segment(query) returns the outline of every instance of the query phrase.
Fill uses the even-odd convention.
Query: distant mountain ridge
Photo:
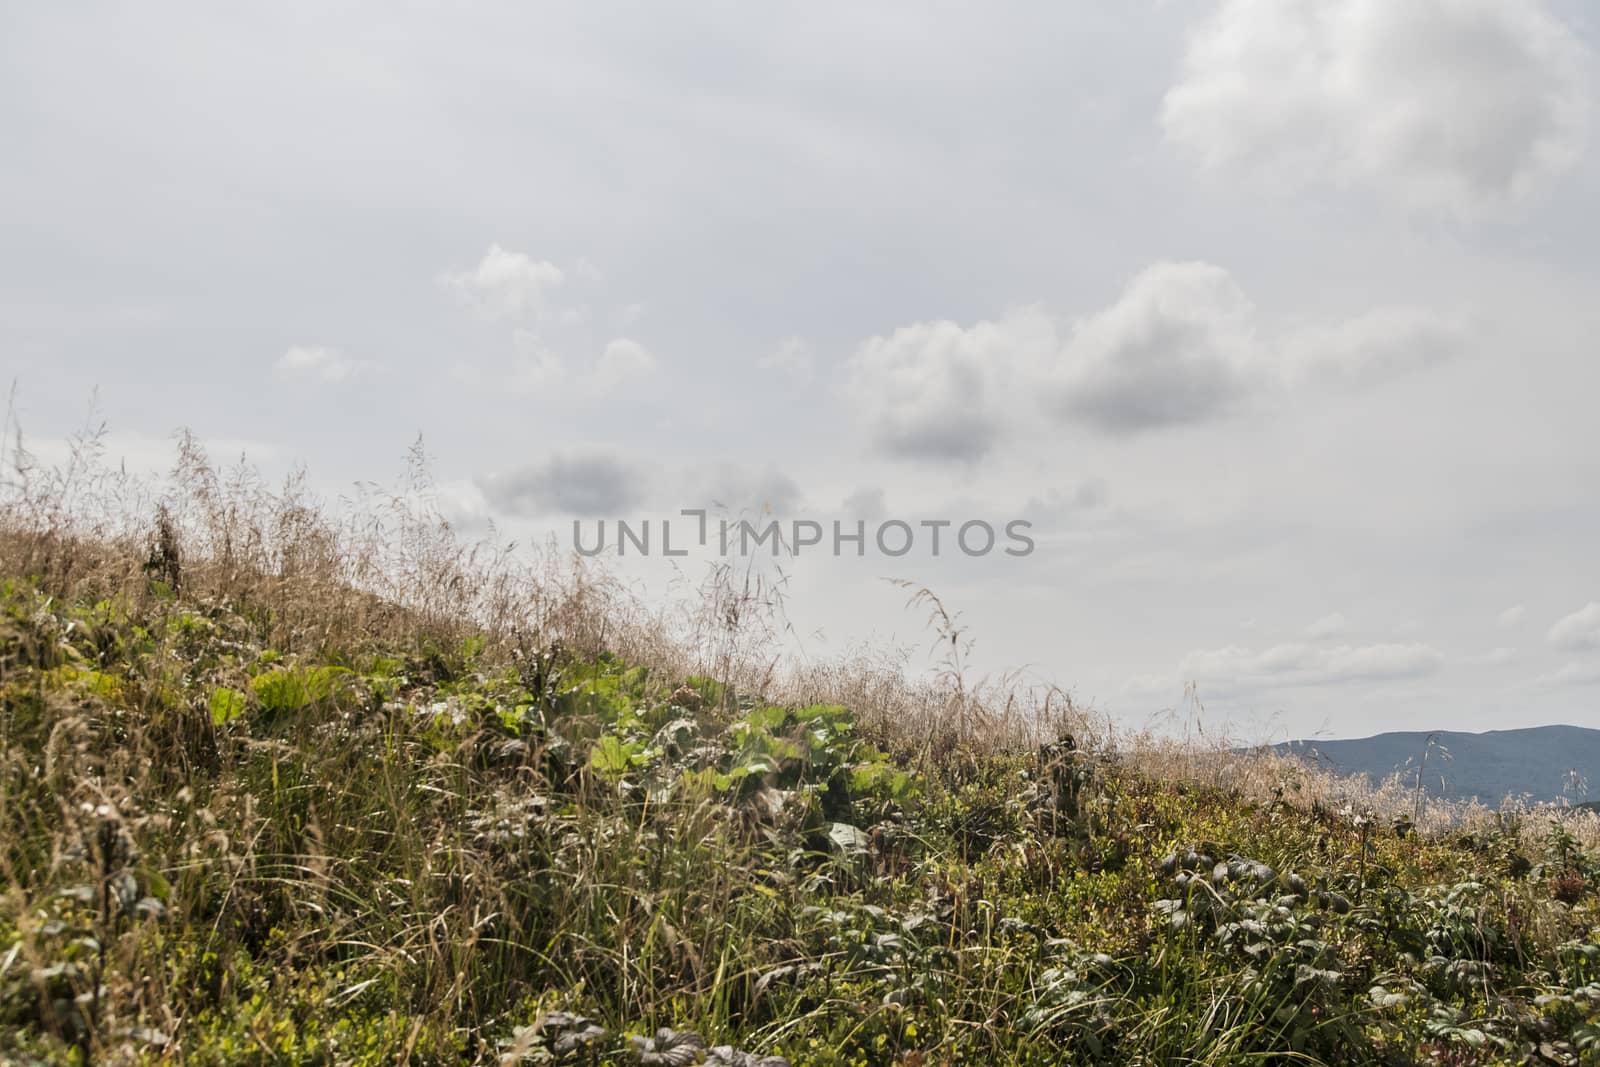
[[[1525,798],[1538,803],[1566,799],[1575,804],[1600,800],[1600,730],[1567,725],[1557,725],[1473,733],[1450,731],[1395,731],[1361,739],[1291,741],[1272,746],[1279,753],[1292,753],[1347,774],[1362,774],[1377,782],[1400,770],[1413,783],[1426,750],[1428,755],[1421,785],[1431,795],[1458,800],[1475,799],[1494,807],[1507,797]],[[1574,771],[1587,790],[1572,788]]]

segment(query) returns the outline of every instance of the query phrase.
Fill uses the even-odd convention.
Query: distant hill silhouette
[[[1390,732],[1362,739],[1292,741],[1273,746],[1276,751],[1294,753],[1347,774],[1363,774],[1378,782],[1399,770],[1413,783],[1430,737],[1434,739],[1423,776],[1423,788],[1432,795],[1461,800],[1477,799],[1493,807],[1509,796],[1544,802],[1566,798],[1574,803],[1600,800],[1600,730],[1562,725],[1472,733],[1449,731]],[[1586,779],[1587,793],[1567,789],[1571,771]]]

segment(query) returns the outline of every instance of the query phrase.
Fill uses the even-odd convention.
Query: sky
[[[179,427],[276,475],[301,464],[328,499],[396,475],[419,433],[431,457],[440,505],[465,532],[564,545],[602,520],[661,523],[689,508],[765,521],[867,524],[869,552],[835,557],[828,542],[745,563],[783,570],[794,656],[841,655],[862,642],[926,650],[923,615],[888,578],[927,585],[962,615],[976,670],[1048,680],[1132,726],[1184,708],[1251,740],[1600,721],[1600,250],[1599,11],[1577,0],[1129,0],[1125,3],[582,3],[531,4],[7,5],[0,9],[0,366],[28,441],[46,457],[94,411],[109,424],[108,453],[136,468],[167,466]],[[696,582],[712,553],[669,559],[657,553],[610,561],[647,599]],[[950,540],[969,521],[1001,531],[995,550],[969,556]],[[901,556],[869,543],[884,522],[906,522],[915,544]],[[1033,550],[1008,555],[1005,525],[1021,520]]]

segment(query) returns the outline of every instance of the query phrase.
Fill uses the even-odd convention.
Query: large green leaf
[[[223,725],[241,716],[247,708],[247,697],[245,693],[229,687],[218,687],[212,694],[209,704],[210,713],[215,725]]]
[[[347,691],[353,679],[352,672],[345,668],[325,666],[313,668],[289,667],[270,670],[251,680],[251,687],[264,709],[275,712],[299,710],[313,704],[334,700]]]

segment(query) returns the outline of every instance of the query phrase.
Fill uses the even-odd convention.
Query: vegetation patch
[[[378,596],[347,557],[329,554],[337,538],[300,511],[286,542],[232,527],[184,532],[182,512],[162,513],[145,543],[71,535],[13,515],[0,574],[0,1061],[67,1064],[1578,1064],[1600,1062],[1600,942],[1594,818],[1522,811],[1440,820],[1331,788],[1298,764],[1263,756],[1140,747],[1098,734],[1084,718],[1035,734],[1003,730],[956,671],[938,687],[888,686],[862,672],[783,690],[724,653],[714,677],[612,620],[597,603],[533,586],[544,608],[500,615],[491,570],[450,551],[411,549],[424,580],[413,599]]]

